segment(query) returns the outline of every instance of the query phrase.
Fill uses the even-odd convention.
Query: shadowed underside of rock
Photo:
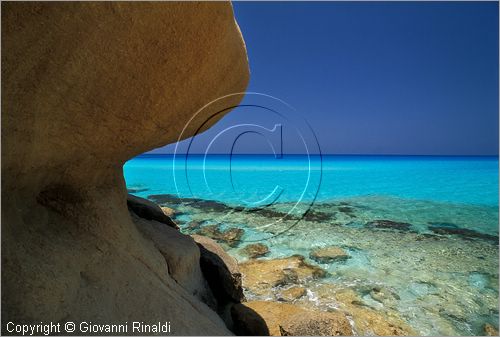
[[[199,266],[180,265],[197,261],[189,254],[199,254],[193,241],[183,255],[168,249],[169,231],[157,226],[136,228],[128,212],[122,166],[126,160],[140,153],[177,140],[184,126],[199,109],[214,99],[245,90],[249,75],[245,47],[229,3],[181,3],[80,2],[76,3],[2,3],[2,321],[30,322],[89,321],[96,323],[150,322],[171,321],[172,334],[229,334],[228,330],[216,313],[199,299],[210,295],[203,292]],[[202,129],[206,129],[224,115],[215,113],[240,102],[242,95],[235,95],[203,111],[183,136],[188,137],[211,115],[216,114]],[[149,235],[161,233],[154,243]]]

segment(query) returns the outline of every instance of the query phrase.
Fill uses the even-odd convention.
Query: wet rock
[[[182,204],[184,199],[182,199],[174,195],[168,194],[160,194],[156,195],[149,195],[148,198],[149,199],[160,205],[166,205],[164,204],[173,205],[178,205]]]
[[[310,279],[323,277],[327,274],[323,269],[305,262],[303,256],[298,255],[294,255],[286,258],[267,260],[251,260],[240,264],[240,270],[243,275],[243,284],[245,288],[256,294],[262,295],[271,293],[271,289],[276,286],[281,285],[300,283]]]
[[[490,336],[499,336],[499,331],[492,325],[488,323],[486,323],[483,328],[485,335]]]
[[[375,300],[386,305],[392,305],[396,303],[400,298],[399,295],[384,287],[373,287],[370,291],[370,296]]]
[[[159,206],[153,202],[143,198],[128,194],[127,199],[127,205],[130,211],[134,213],[138,216],[147,220],[152,220],[160,222],[177,229],[179,228],[176,223],[172,221],[169,216],[167,216]]]
[[[218,225],[204,225],[198,232],[199,236],[200,235],[206,236],[210,238],[215,239],[221,236],[221,232],[219,229]]]
[[[301,313],[291,316],[279,326],[281,336],[348,336],[353,335],[352,328],[345,314],[338,312],[308,312],[306,313]]]
[[[353,213],[355,212],[354,208],[353,208],[349,206],[341,206],[337,208],[339,209],[338,210],[343,213],[351,217],[352,218],[356,218],[357,216]]]
[[[320,298],[334,299],[341,309],[347,313],[352,318],[357,335],[377,335],[381,336],[410,335],[416,335],[416,332],[392,311],[389,314],[377,311],[366,305],[360,297],[358,293],[351,289],[339,289],[335,286],[325,284],[316,290],[316,295]]]
[[[303,216],[303,220],[315,222],[326,222],[332,220],[334,214],[317,211],[309,210]]]
[[[296,305],[276,302],[258,301],[254,301],[241,304],[234,305],[231,311],[236,334],[251,335],[269,335],[273,336],[288,335],[353,335],[352,330],[348,321],[344,314],[337,312],[324,312],[302,308]]]
[[[411,224],[402,222],[397,222],[389,220],[373,220],[375,221],[368,222],[365,226],[370,227],[377,229],[389,229],[402,231],[406,231],[410,230],[411,226]]]
[[[177,212],[173,209],[169,207],[163,206],[164,207],[160,207],[163,212],[166,216],[171,217],[169,218],[175,217],[176,213]]]
[[[334,246],[320,248],[313,250],[310,254],[310,258],[318,262],[323,263],[333,262],[344,261],[350,258],[350,257],[342,248]]]
[[[189,222],[185,227],[186,230],[191,231],[198,230],[200,228],[201,224],[199,222],[193,221],[191,222]]]
[[[229,246],[234,247],[238,245],[239,244],[244,233],[244,230],[240,228],[231,228],[227,230],[222,232],[222,235],[220,239],[221,240],[227,243]]]
[[[208,225],[202,227],[198,232],[198,234],[206,236],[211,238],[217,241],[225,243],[231,247],[235,247],[239,244],[244,233],[244,230],[240,228],[230,228],[224,231],[220,230],[218,225]]]
[[[293,302],[293,301],[301,298],[307,294],[307,292],[306,288],[298,286],[293,286],[289,288],[282,291],[281,292],[278,298],[279,301],[289,302]]]
[[[242,254],[247,256],[250,258],[256,258],[264,256],[269,253],[269,248],[265,244],[259,243],[255,243],[257,244],[250,244],[244,247],[241,251]]]

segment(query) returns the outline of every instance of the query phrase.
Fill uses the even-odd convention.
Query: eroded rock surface
[[[292,304],[263,301],[253,301],[240,304],[234,305],[231,311],[235,325],[235,330],[238,334],[249,335],[269,335],[273,336],[290,335],[353,335],[352,329],[345,315],[339,312],[325,312],[306,309]]]
[[[264,295],[270,293],[272,287],[303,282],[308,279],[324,277],[326,273],[324,270],[317,266],[312,265],[306,262],[303,256],[298,255],[294,255],[286,258],[267,260],[251,260],[240,264],[240,269],[244,279],[243,283],[245,288],[257,295]]]
[[[125,161],[141,153],[178,140],[180,132],[196,111],[217,98],[245,90],[249,75],[245,47],[229,3],[130,3],[118,2],[28,3],[2,3],[2,322],[38,322],[90,321],[97,323],[147,322],[171,321],[172,334],[218,335],[231,333],[218,315],[200,300],[203,286],[194,262],[197,253],[191,242],[176,252],[168,246],[178,233],[159,223],[137,229],[127,209],[127,193],[121,168]],[[193,126],[186,129],[182,137],[190,137],[209,116],[215,115],[202,129],[206,129],[224,115],[215,113],[240,102],[242,95],[234,95],[213,105],[195,117]]]
[[[350,257],[343,249],[339,247],[332,246],[330,247],[319,248],[314,250],[310,253],[310,258],[317,261],[317,262],[324,263],[339,261],[344,261],[350,258]]]
[[[156,204],[146,199],[142,198],[129,194],[128,193],[127,200],[127,205],[130,211],[136,214],[138,217],[159,222],[167,225],[173,228],[177,229],[179,228],[163,210]]]
[[[249,244],[245,246],[245,247],[241,249],[242,254],[252,259],[264,256],[268,254],[269,252],[269,248],[265,244],[259,243],[255,243],[257,244]]]

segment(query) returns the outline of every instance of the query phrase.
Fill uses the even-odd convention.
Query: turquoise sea
[[[227,251],[242,262],[248,259],[241,250],[246,244],[258,242],[266,244],[270,251],[264,260],[298,254],[329,272],[326,278],[311,281],[304,285],[309,291],[303,300],[325,308],[342,306],[325,293],[325,286],[353,291],[366,307],[389,316],[397,315],[419,334],[444,335],[481,335],[485,322],[498,328],[498,157],[376,156],[322,156],[286,155],[281,158],[265,155],[221,155],[177,157],[170,155],[141,155],[126,163],[124,170],[128,191],[177,210],[175,218],[185,233],[195,233],[214,225],[221,231],[239,227],[242,234],[237,244],[226,246]],[[308,257],[312,249],[331,246],[342,247],[351,257],[343,262],[319,263]],[[394,296],[388,301],[370,295],[373,287],[385,289]],[[248,290],[246,296],[251,299],[274,299],[268,295],[256,294]]]

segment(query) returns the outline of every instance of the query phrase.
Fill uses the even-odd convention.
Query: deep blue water
[[[141,155],[127,162],[124,169],[127,186],[134,188],[145,188],[149,190],[138,193],[146,196],[150,194],[177,194],[182,197],[195,197],[239,204],[254,205],[267,201],[274,200],[278,202],[316,199],[320,201],[349,197],[372,196],[389,196],[410,199],[479,205],[498,206],[498,157],[373,156],[317,156],[309,158],[301,155],[289,155],[279,159],[265,155],[240,155],[236,156],[212,155],[205,158],[201,155],[191,156],[187,159],[177,157],[174,165],[173,155]]]

